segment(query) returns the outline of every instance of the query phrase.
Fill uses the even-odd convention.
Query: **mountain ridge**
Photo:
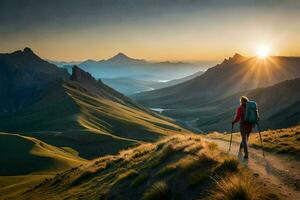
[[[132,96],[135,99],[145,105],[153,107],[169,108],[173,108],[177,106],[187,106],[185,107],[193,106],[191,102],[197,102],[198,105],[226,95],[230,95],[240,91],[243,91],[260,87],[270,86],[276,83],[289,79],[300,77],[300,57],[272,57],[268,59],[261,59],[254,57],[243,57],[240,60],[240,56],[234,56],[213,67],[208,69],[204,74],[193,79],[187,81],[183,83],[166,88],[137,94]],[[182,96],[182,98],[174,98],[177,96]]]
[[[188,63],[178,62],[172,62],[168,61],[164,62],[152,62],[142,59],[138,59],[132,58],[128,56],[123,53],[119,53],[114,56],[108,59],[98,60],[100,61],[92,60],[86,60],[78,64],[79,67],[88,72],[92,74],[96,79],[103,78],[117,78],[121,77],[144,76],[144,75],[153,76],[152,78],[151,80],[169,80],[183,77],[194,73],[200,70],[200,66]],[[68,69],[69,72],[71,72],[72,65],[65,65],[64,68]],[[157,79],[153,77],[160,77]]]
[[[26,47],[22,52],[21,50],[10,53],[0,54],[0,64],[1,68],[0,81],[0,115],[12,111],[16,111],[26,105],[29,105],[33,101],[39,98],[47,88],[68,77],[67,71],[65,69],[57,68],[55,65],[45,61],[35,54],[33,52],[30,48]]]

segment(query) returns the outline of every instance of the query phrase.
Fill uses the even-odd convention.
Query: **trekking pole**
[[[259,123],[258,122],[256,123],[259,134],[261,144],[263,155],[264,156],[265,155],[264,152],[264,148],[262,138],[261,136]]]
[[[231,130],[231,134],[229,147],[228,152],[230,152],[231,148],[232,139],[233,127],[234,125],[232,123]]]

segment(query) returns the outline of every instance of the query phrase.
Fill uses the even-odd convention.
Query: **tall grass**
[[[259,192],[257,187],[252,181],[249,177],[243,177],[235,175],[231,175],[230,177],[222,178],[220,180],[216,180],[217,185],[217,189],[213,191],[211,195],[208,199],[211,200],[257,200],[259,196]]]

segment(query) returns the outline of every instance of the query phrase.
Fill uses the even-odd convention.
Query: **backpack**
[[[244,117],[245,121],[246,122],[252,124],[253,124],[257,123],[258,119],[258,112],[257,103],[254,101],[249,101],[246,103],[246,107],[245,118]]]

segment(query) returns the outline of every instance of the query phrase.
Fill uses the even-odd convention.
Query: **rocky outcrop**
[[[84,71],[78,67],[76,66],[75,65],[72,69],[72,74],[70,78],[73,81],[81,82],[85,83],[90,82],[96,82],[96,81],[92,76],[90,73]]]

